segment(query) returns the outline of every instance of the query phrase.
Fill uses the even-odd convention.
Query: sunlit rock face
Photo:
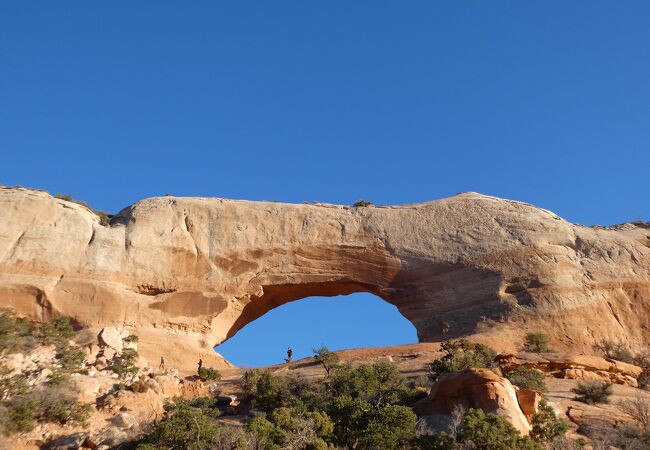
[[[245,325],[279,305],[309,296],[328,296],[368,291],[395,305],[416,328],[421,342],[471,334],[503,350],[513,349],[528,330],[550,333],[556,346],[587,347],[605,337],[624,341],[636,349],[650,341],[650,227],[630,224],[607,228],[575,226],[550,212],[528,204],[471,193],[420,204],[382,207],[354,207],[319,204],[300,205],[201,198],[160,197],[142,200],[120,212],[107,228],[89,209],[35,190],[0,188],[0,304],[41,320],[63,313],[90,327],[118,326],[140,335],[139,351],[154,364],[164,355],[168,365],[191,368],[200,357],[214,364],[227,364],[211,349]]]

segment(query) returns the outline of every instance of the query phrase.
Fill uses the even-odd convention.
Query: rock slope
[[[619,339],[634,350],[650,343],[650,227],[645,224],[628,224],[612,227],[584,227],[566,221],[551,212],[523,203],[470,193],[420,204],[380,207],[353,207],[319,204],[302,205],[203,198],[158,197],[143,200],[122,210],[107,227],[86,207],[33,190],[0,187],[0,304],[41,320],[64,313],[90,328],[118,327],[140,336],[140,352],[154,364],[164,355],[169,366],[192,368],[200,357],[211,364],[226,364],[211,348],[278,305],[310,296],[329,296],[368,291],[393,304],[416,327],[420,341],[427,342],[463,335],[474,335],[501,350],[509,350],[529,330],[542,330],[551,335],[557,347],[586,348],[602,338]]]

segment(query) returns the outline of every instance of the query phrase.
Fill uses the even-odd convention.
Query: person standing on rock
[[[285,360],[285,362],[289,363],[293,361],[292,360],[293,351],[291,347],[288,347],[287,352],[287,357]]]
[[[159,370],[161,371],[165,371],[165,361],[163,356],[160,357],[160,361]]]
[[[198,362],[198,371],[200,371],[201,370],[203,366],[203,362],[201,358],[200,358]]]

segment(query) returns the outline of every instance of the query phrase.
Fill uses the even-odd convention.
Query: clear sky
[[[469,190],[531,202],[583,224],[610,224],[642,218],[650,221],[650,2],[560,1],[529,2],[515,1],[257,1],[28,2],[7,0],[0,3],[0,184],[21,185],[68,193],[98,208],[114,212],[143,197],[167,194],[301,202],[316,201],[350,204],[361,197],[382,204],[425,201]],[[244,343],[236,351],[242,363],[260,355],[283,353],[291,330],[269,320],[256,325],[269,349],[252,348]],[[320,307],[320,301],[299,302],[274,311],[290,322]],[[377,345],[368,328],[341,325],[354,345]],[[347,302],[317,311],[323,321],[342,320]],[[320,329],[307,340],[326,343],[335,340]],[[413,340],[408,323],[394,341]],[[382,327],[398,329],[399,319],[388,317]]]

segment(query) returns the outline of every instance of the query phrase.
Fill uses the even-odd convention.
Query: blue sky
[[[293,202],[318,201],[349,204],[362,197],[381,204],[424,201],[470,190],[534,203],[582,224],[609,224],[650,217],[648,169],[650,165],[650,3],[589,1],[561,2],[482,1],[184,2],[4,2],[0,6],[0,183],[22,185],[69,193],[97,208],[115,212],[140,198],[170,193],[181,196],[211,196]],[[242,344],[236,351],[240,361],[276,352],[295,339],[274,323],[260,325],[268,350]],[[340,325],[351,341],[373,346],[370,331],[350,325]],[[317,310],[318,300],[285,306],[286,321],[294,322],[304,308]],[[342,313],[350,302],[342,302],[343,311],[331,306],[318,313],[324,320],[347,320]],[[396,341],[412,339],[410,325],[397,333]],[[399,328],[400,321],[391,315],[383,328]],[[326,343],[334,338],[318,335],[308,340]]]

